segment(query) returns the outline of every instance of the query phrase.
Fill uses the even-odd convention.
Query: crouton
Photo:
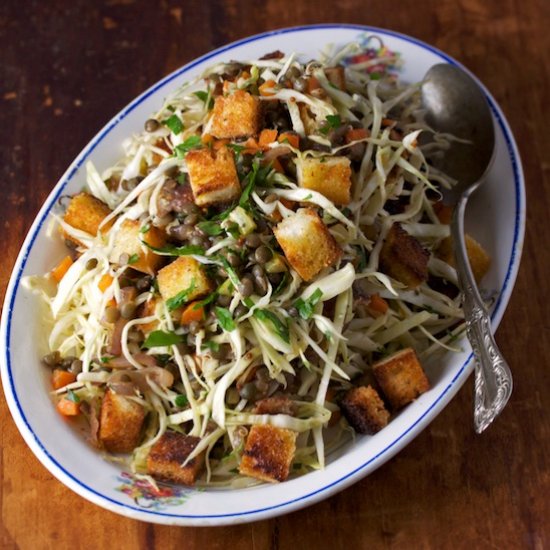
[[[310,281],[324,268],[335,264],[341,257],[342,251],[324,223],[315,211],[310,208],[303,208],[282,220],[274,229],[275,236],[284,253],[286,258],[291,265],[305,281]]]
[[[202,266],[198,261],[189,256],[182,256],[163,268],[158,272],[157,281],[160,293],[163,299],[167,301],[183,293],[186,295],[180,300],[182,305],[208,293],[211,289],[211,283]]]
[[[270,482],[283,481],[287,479],[296,448],[296,441],[297,433],[291,430],[270,425],[253,425],[248,435],[239,468],[240,474]]]
[[[341,409],[345,417],[356,432],[363,434],[373,434],[379,431],[387,425],[389,420],[389,413],[385,407],[383,402],[378,393],[371,385],[353,388],[346,393],[340,404]]]
[[[186,485],[193,486],[204,465],[205,451],[200,452],[197,456],[190,460],[183,466],[184,462],[200,441],[200,438],[183,434],[173,431],[166,431],[156,443],[152,447],[147,458],[147,470],[150,475],[160,480]]]
[[[111,209],[104,203],[92,195],[83,192],[72,197],[69,203],[63,219],[65,223],[76,229],[83,231],[93,236],[97,236],[102,221],[111,213]],[[101,228],[102,232],[105,233],[109,230],[114,221],[110,221]],[[64,236],[77,244],[82,244],[77,240],[67,234]]]
[[[166,235],[159,229],[152,226],[144,233],[139,232],[141,225],[139,221],[127,219],[120,226],[115,237],[112,250],[109,258],[112,263],[120,263],[120,256],[127,255],[131,267],[136,270],[153,276],[164,260],[163,256],[155,254],[153,250],[149,249],[142,241],[155,248],[160,248],[164,246],[166,242]]]
[[[403,283],[410,288],[415,288],[428,279],[428,266],[429,254],[414,237],[410,235],[403,229],[399,223],[394,223],[389,232],[382,247],[380,254],[380,263],[382,270],[391,277]]]
[[[340,205],[347,205],[350,201],[351,173],[350,160],[345,157],[326,157],[322,158],[304,158],[298,164],[298,182],[301,187],[313,190],[319,192],[335,204]]]
[[[477,283],[479,283],[486,274],[489,269],[491,261],[490,257],[480,244],[466,233],[465,238],[466,250],[472,272]],[[437,250],[436,255],[445,262],[454,267],[456,266],[453,249],[451,237],[446,237],[440,244]]]
[[[422,367],[419,362],[415,352],[412,348],[406,348],[378,362],[373,365],[373,373],[385,396],[394,409],[399,409],[411,402],[423,393],[430,389],[430,384]]]
[[[254,409],[254,414],[284,414],[294,416],[297,411],[297,405],[287,396],[272,396],[260,400],[256,402]]]
[[[343,66],[340,65],[335,67],[326,68],[325,71],[326,76],[330,83],[341,90],[345,90],[346,88],[345,70]]]
[[[131,452],[140,442],[141,431],[146,414],[144,407],[127,397],[120,395],[109,389],[105,393],[102,403],[100,412],[99,439],[105,448],[111,452],[122,453]]]
[[[219,139],[227,138],[232,139],[240,137],[248,137],[258,134],[261,115],[261,107],[259,99],[249,93],[242,90],[237,90],[229,95],[216,97],[213,109],[210,133],[215,137]]]
[[[207,148],[189,151],[185,157],[195,204],[199,206],[205,206],[220,203],[229,202],[241,195],[241,189],[232,152],[224,145],[217,151],[213,151]]]

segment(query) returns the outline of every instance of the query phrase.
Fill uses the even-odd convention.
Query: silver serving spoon
[[[425,121],[436,131],[451,134],[471,143],[452,141],[448,150],[438,159],[434,159],[435,166],[458,181],[450,193],[445,192],[445,202],[454,206],[451,230],[459,283],[464,297],[464,309],[468,337],[474,353],[475,366],[474,425],[477,433],[483,432],[502,410],[510,397],[512,389],[512,378],[510,370],[496,344],[491,331],[489,315],[481,298],[468,261],[464,236],[464,213],[468,199],[474,190],[483,182],[492,163],[495,146],[493,120],[488,103],[480,87],[466,72],[455,66],[447,64],[437,64],[428,71],[422,85],[422,101],[426,114]]]

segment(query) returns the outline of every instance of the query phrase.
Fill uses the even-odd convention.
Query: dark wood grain
[[[528,199],[528,219],[523,261],[512,300],[496,337],[514,372],[515,388],[511,401],[498,421],[481,437],[474,435],[471,421],[472,387],[468,382],[442,414],[408,447],[379,470],[347,490],[315,506],[272,520],[225,528],[178,528],[157,526],[119,517],[87,502],[63,486],[44,469],[24,443],[10,417],[4,398],[0,397],[1,432],[0,479],[0,548],[7,548],[233,548],[347,548],[545,548],[550,546],[550,333],[548,275],[550,271],[550,160],[548,92],[550,88],[550,3],[545,0],[478,0],[380,1],[303,2],[215,0],[198,2],[111,0],[91,2],[86,0],[4,0],[0,5],[0,223],[3,230],[0,287],[2,296],[22,241],[44,199],[74,157],[104,123],[141,91],[177,67],[227,42],[270,29],[306,23],[349,22],[379,26],[407,33],[441,48],[464,63],[484,81],[503,108],[519,144],[524,164]]]

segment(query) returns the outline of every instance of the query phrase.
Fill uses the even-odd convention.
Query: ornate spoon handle
[[[492,335],[489,316],[479,293],[467,256],[464,234],[464,213],[469,194],[463,194],[456,205],[451,226],[451,234],[453,242],[459,282],[463,293],[467,335],[473,349],[475,364],[474,425],[477,433],[483,432],[500,413],[506,404],[512,392],[512,377],[511,372]]]

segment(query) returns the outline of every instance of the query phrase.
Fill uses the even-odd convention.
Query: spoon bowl
[[[462,291],[467,334],[473,349],[475,364],[474,423],[477,434],[483,432],[500,413],[509,399],[512,389],[512,378],[510,370],[498,348],[492,335],[489,315],[479,293],[468,259],[464,235],[464,213],[469,196],[484,180],[493,160],[495,145],[495,133],[489,105],[480,87],[465,71],[453,65],[437,64],[428,71],[422,85],[422,101],[427,124],[438,133],[449,134],[449,147],[443,154],[432,159],[434,166],[457,181],[450,192],[445,194],[445,201],[454,207],[451,225],[451,233],[459,283]]]

